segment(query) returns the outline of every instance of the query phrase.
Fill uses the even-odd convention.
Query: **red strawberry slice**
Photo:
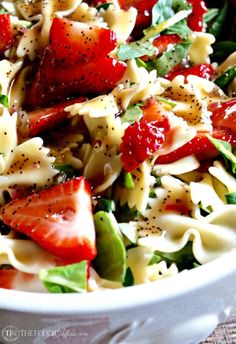
[[[79,63],[85,63],[105,56],[115,48],[117,39],[116,35],[113,31],[93,25],[85,23],[72,21],[67,19],[54,18],[50,31],[50,36],[49,38],[51,47],[54,49],[56,59],[65,60],[67,65],[70,63],[71,65]]]
[[[30,274],[15,270],[15,269],[12,268],[8,269],[0,270],[0,288],[6,289],[10,289],[26,291],[42,291],[43,289],[42,283],[39,280],[37,275]]]
[[[121,161],[123,162],[124,168],[127,172],[131,172],[135,169],[143,162],[159,149],[166,140],[169,132],[170,132],[170,127],[167,115],[167,113],[160,104],[154,98],[150,98],[146,105],[141,108],[142,110],[143,116],[139,122],[136,122],[128,127],[125,131],[120,147],[121,155]]]
[[[2,221],[14,230],[25,234],[44,248],[53,254],[66,260],[72,262],[78,262],[84,260],[91,260],[96,256],[95,237],[95,232],[91,204],[91,191],[87,181],[84,177],[79,177],[27,197],[14,200],[7,204],[1,208],[0,217]]]
[[[214,103],[210,105],[209,110],[213,112],[212,113],[211,119],[213,123],[214,126],[219,126],[224,128],[228,128],[234,132],[235,134],[236,132],[236,99],[233,99],[226,102],[218,103]]]
[[[42,133],[43,132],[53,129],[65,121],[68,117],[69,113],[65,111],[66,107],[73,104],[85,101],[87,98],[80,98],[72,99],[63,103],[58,104],[51,107],[44,108],[35,110],[27,113],[27,120],[24,119],[23,123],[23,127],[17,128],[20,129],[20,134],[24,137],[32,137]]]
[[[90,95],[97,95],[109,92],[122,77],[126,69],[126,64],[113,58],[105,57],[86,63],[69,66],[64,60],[60,61],[55,59],[53,47],[48,46],[45,50],[39,69],[27,92],[27,102],[24,106],[32,108],[39,106],[44,106],[54,102],[58,102],[73,96]]]
[[[214,146],[209,140],[205,134],[209,134],[214,138],[229,142],[232,146],[236,147],[236,134],[229,130],[225,130],[221,128],[217,129],[215,128],[212,133],[203,133],[199,132],[193,139],[181,147],[170,153],[165,155],[159,156],[156,161],[157,164],[166,164],[174,162],[182,158],[189,156],[193,154],[196,155],[199,160],[202,160],[216,156],[218,153],[217,149]]]
[[[206,3],[202,0],[187,0],[190,5],[191,3],[192,7],[192,13],[189,15],[188,20],[188,25],[191,30],[196,31],[203,31],[203,16],[207,11]]]
[[[203,78],[208,80],[213,76],[214,72],[214,70],[211,64],[200,64],[195,66],[186,68],[175,69],[165,76],[167,79],[172,80],[177,76],[179,75],[183,75],[185,78],[185,82],[188,75],[195,75]]]
[[[176,44],[181,42],[181,37],[176,34],[163,34],[154,39],[153,44],[154,46],[158,48],[158,53],[160,54],[167,50],[169,45],[172,44]]]
[[[11,45],[13,41],[13,34],[11,26],[10,17],[10,15],[8,14],[0,14],[0,54],[3,54]]]
[[[137,9],[137,16],[136,23],[134,31],[139,34],[143,33],[142,32],[142,29],[146,28],[151,25],[152,13],[152,9],[155,4],[158,0],[118,0],[119,4],[122,9],[127,10],[131,7],[133,7]]]

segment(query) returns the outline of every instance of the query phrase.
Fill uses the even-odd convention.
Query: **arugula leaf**
[[[137,104],[133,105],[129,105],[124,114],[121,118],[122,123],[127,123],[127,122],[131,124],[137,121],[139,121],[142,116],[142,112],[140,108]]]
[[[205,24],[206,22],[206,24],[213,20],[219,13],[220,9],[219,11],[219,8],[209,8],[207,12],[207,14],[206,12],[203,16],[203,20]]]
[[[114,216],[111,212],[107,213],[103,211],[98,211],[94,216],[94,220],[96,232],[96,236],[97,256],[93,262],[96,270],[101,277],[112,281],[123,282],[125,277],[126,269],[126,250],[122,240],[119,234],[119,229],[118,224]]]
[[[9,101],[7,96],[2,94],[0,94],[0,105],[1,103],[4,107],[9,108]]]
[[[42,269],[39,274],[39,278],[43,283],[50,293],[58,293],[87,292],[87,262],[82,260],[82,262],[64,266],[61,266],[49,269]]]
[[[149,266],[153,264],[158,263],[163,260],[167,262],[170,266],[173,263],[175,263],[180,271],[184,270],[185,269],[192,269],[195,265],[195,264],[199,265],[195,258],[193,254],[192,247],[192,242],[189,241],[182,249],[176,252],[170,253],[168,253],[157,251],[156,250],[152,258],[149,263]]]
[[[155,53],[156,49],[151,42],[147,41],[143,41],[143,43],[140,39],[140,41],[133,42],[129,44],[121,44],[118,51],[118,56],[119,60],[124,61],[128,59],[136,58],[145,55],[151,56]]]
[[[166,34],[177,34],[183,39],[187,39],[189,35],[190,35],[194,32],[188,27],[186,19],[184,19],[173,25],[166,30],[165,31]]]
[[[234,174],[236,174],[236,156],[233,154],[231,145],[227,142],[220,140],[212,138],[210,135],[206,135],[211,142],[222,155],[226,164],[227,168]]]
[[[133,286],[134,284],[134,277],[132,271],[130,267],[128,267],[126,271],[125,277],[124,279],[123,286],[126,287]]]
[[[173,1],[174,0],[160,0],[153,6],[152,11],[152,25],[158,24],[168,19],[174,15],[174,10],[172,9]]]
[[[147,69],[150,71],[156,68],[158,76],[163,76],[168,73],[177,65],[184,59],[187,57],[191,43],[186,42],[186,43],[177,44],[172,47],[173,48],[168,51],[164,52],[160,58],[149,62],[147,62]]]
[[[226,71],[216,79],[215,78],[214,83],[220,87],[222,89],[227,86],[230,82],[231,81],[233,80],[236,75],[236,66],[234,66]]]
[[[215,20],[212,24],[208,30],[208,32],[215,36],[217,39],[218,37],[222,31],[224,26],[225,22],[229,9],[229,4],[227,0],[224,5],[220,10]]]
[[[227,204],[236,204],[236,192],[233,192],[225,194],[225,199],[226,197]]]

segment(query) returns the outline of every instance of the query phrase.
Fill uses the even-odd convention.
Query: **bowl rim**
[[[211,285],[231,275],[236,273],[236,249],[233,250],[210,262],[191,270],[184,271],[174,276],[146,284],[138,285],[126,288],[100,290],[95,292],[79,294],[75,293],[67,294],[61,294],[39,293],[10,290],[0,288],[0,310],[4,310],[18,312],[61,315],[78,314],[96,314],[140,307],[159,302],[163,302],[195,292]]]

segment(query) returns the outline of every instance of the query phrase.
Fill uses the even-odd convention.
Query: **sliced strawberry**
[[[140,32],[142,29],[146,28],[151,25],[152,15],[152,9],[155,4],[158,0],[118,0],[119,5],[122,9],[127,10],[131,7],[133,7],[137,9],[137,17],[136,21],[135,30],[136,31]]]
[[[0,288],[7,289],[21,290],[24,291],[31,289],[30,286],[37,284],[40,284],[39,280],[37,275],[30,274],[15,270],[16,269],[10,268],[9,269],[5,269],[1,270],[0,268]],[[35,286],[34,291],[38,291],[38,286],[39,285]],[[43,290],[43,287],[39,288]]]
[[[11,45],[13,41],[13,34],[11,26],[10,17],[10,15],[8,14],[0,14],[0,54],[3,54]]]
[[[203,24],[204,24],[203,20],[203,16],[207,11],[207,9],[205,1],[201,0],[187,0],[188,3],[192,5],[192,13],[189,15],[188,20],[188,25],[191,30],[196,31],[203,31]]]
[[[154,46],[158,48],[158,53],[160,54],[167,50],[169,45],[176,44],[181,42],[181,37],[176,34],[163,34],[154,39],[153,44]]]
[[[173,80],[176,76],[181,75],[183,75],[185,78],[185,82],[188,75],[195,75],[203,78],[208,80],[213,76],[214,72],[214,70],[211,64],[200,64],[195,66],[186,68],[177,68],[177,70],[174,70],[169,73],[165,77],[170,80]]]
[[[206,135],[206,133],[199,132],[193,139],[181,147],[174,151],[168,154],[164,155],[158,157],[156,161],[157,164],[166,164],[174,162],[180,159],[193,154],[196,155],[199,160],[203,160],[209,157],[210,158],[216,156],[218,153],[217,149],[214,146],[209,140]],[[220,128],[221,129],[214,129],[212,133],[208,133],[213,137],[230,143],[235,147],[236,145],[236,134],[229,130],[225,130]]]
[[[213,112],[212,113],[211,119],[213,123],[214,126],[220,126],[218,127],[228,128],[234,132],[235,134],[236,132],[236,99],[233,99],[226,102],[218,103],[214,103],[210,105],[209,110]]]
[[[115,59],[114,58],[104,57],[91,62],[69,66],[63,61],[55,59],[53,47],[48,46],[45,50],[40,66],[33,81],[29,86],[27,94],[27,103],[24,105],[31,108],[50,104],[54,102],[58,102],[67,99],[68,97],[84,95],[97,95],[109,92],[122,77],[126,69],[126,64]]]
[[[146,106],[142,107],[143,116],[139,122],[135,122],[134,124],[129,126],[125,131],[120,147],[121,155],[121,161],[123,162],[124,168],[127,172],[132,171],[137,168],[137,167],[154,153],[161,147],[165,140],[170,128],[167,116],[165,111],[159,103],[154,99],[150,99]]]
[[[68,117],[69,113],[65,111],[65,108],[70,105],[77,103],[82,102],[87,98],[80,98],[72,99],[63,103],[58,104],[51,107],[44,108],[35,110],[24,114],[24,116],[27,116],[27,119],[24,118],[22,122],[23,124],[22,126],[18,126],[18,128],[22,137],[33,137],[39,134],[49,130],[53,129],[60,124],[65,121]]]
[[[84,177],[79,177],[27,197],[12,201],[1,208],[0,217],[3,222],[11,227],[12,229],[25,234],[44,248],[57,256],[72,262],[78,262],[84,260],[91,260],[96,256],[95,239],[95,232],[91,204],[91,191],[87,181]]]
[[[54,18],[50,31],[50,35],[49,38],[51,47],[54,49],[56,59],[65,60],[67,65],[70,63],[71,65],[79,63],[83,63],[104,57],[115,48],[117,39],[116,35],[113,31],[93,25],[85,23],[72,21],[67,19]]]

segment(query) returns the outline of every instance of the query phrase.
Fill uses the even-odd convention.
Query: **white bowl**
[[[25,344],[30,343],[108,344],[124,343],[129,344],[191,344],[198,343],[209,335],[218,324],[226,319],[235,303],[236,287],[236,252],[235,250],[214,261],[190,271],[183,272],[176,276],[156,282],[122,289],[110,290],[85,294],[46,294],[23,292],[0,289],[0,321],[1,327],[0,342],[5,343],[12,342]]]

